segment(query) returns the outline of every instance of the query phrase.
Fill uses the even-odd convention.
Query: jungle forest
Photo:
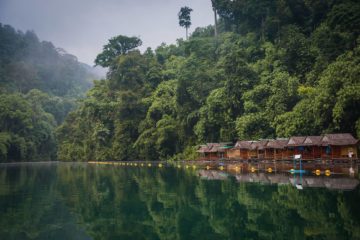
[[[360,2],[353,0],[275,0],[271,1],[253,0],[212,0],[212,5],[217,17],[213,25],[197,28],[188,34],[192,16],[196,14],[196,10],[184,6],[179,14],[179,26],[186,29],[186,38],[179,38],[175,44],[162,44],[155,49],[139,50],[142,40],[138,37],[119,34],[109,39],[95,60],[95,65],[108,68],[106,79],[97,79],[92,72],[72,55],[46,41],[40,41],[34,32],[21,32],[8,25],[0,25],[0,162],[52,160],[70,161],[109,160],[173,160],[194,159],[197,145],[208,142],[233,142],[237,140],[284,137],[300,135],[317,135],[326,133],[347,132],[360,138]]]

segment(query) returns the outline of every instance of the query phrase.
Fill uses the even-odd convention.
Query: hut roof
[[[261,150],[265,149],[266,143],[267,145],[268,140],[259,140],[261,141],[252,142],[251,146],[253,150],[254,149]]]
[[[265,148],[267,148],[282,149],[286,147],[288,142],[288,139],[275,139],[277,140],[272,140],[268,141],[266,145],[265,144]]]
[[[287,145],[288,146],[303,146],[303,144],[306,138],[305,136],[297,136],[295,137],[291,137],[288,142]]]
[[[228,148],[231,143],[208,143],[205,145],[200,145],[199,149],[196,151],[200,153],[204,153],[207,152],[207,153],[214,152],[224,152],[226,148]]]
[[[303,144],[305,146],[321,146],[322,142],[322,140],[323,136],[307,136]]]
[[[323,146],[332,145],[339,145],[337,146],[344,145],[354,145],[358,143],[358,140],[354,138],[351,134],[347,133],[341,133],[337,134],[325,134],[323,138],[322,139],[322,144]]]
[[[210,150],[208,146],[206,145],[200,145],[199,149],[195,152],[202,153],[209,152]]]
[[[223,147],[222,149],[223,145],[219,143],[213,143],[211,146],[210,152],[223,152],[226,150],[224,149]]]
[[[241,149],[252,149],[251,145],[253,141],[237,141],[234,148]]]

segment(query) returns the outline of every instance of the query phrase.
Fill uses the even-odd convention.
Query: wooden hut
[[[340,133],[338,134],[325,134],[323,138],[322,139],[322,158],[338,159],[351,158],[358,158],[357,148],[358,140],[354,138],[351,134],[347,133]]]
[[[232,142],[223,142],[225,143],[220,143],[221,145],[221,149],[225,150],[224,151],[223,159],[224,158],[228,159],[230,158],[229,154],[231,154],[231,150],[232,150],[234,146]]]
[[[226,150],[227,154],[227,157],[230,159],[238,159],[240,158],[240,154],[239,149],[238,149],[234,147]]]
[[[288,159],[292,159],[294,155],[301,154],[303,155],[305,149],[303,144],[306,138],[305,136],[293,136],[295,137],[290,137],[290,138],[287,144],[286,149],[284,152],[284,158]]]
[[[268,141],[269,140],[258,140],[260,141],[255,141],[251,143],[251,148],[249,152],[249,154],[250,158],[263,159],[265,158],[265,147]]]
[[[198,156],[198,160],[206,160],[210,158],[211,158],[211,153],[208,145],[200,145],[197,151],[195,151],[199,154]]]
[[[266,144],[264,148],[265,148],[265,159],[281,160],[282,159],[286,157],[286,148],[288,141],[288,139],[278,139],[274,140],[269,140]]]
[[[219,143],[213,143],[210,151],[217,154],[218,159],[224,159],[228,158],[228,148],[229,150],[232,146],[232,143],[230,142],[223,142]]]
[[[196,151],[199,153],[199,157],[198,160],[217,160],[225,158],[228,158],[226,149],[227,149],[230,147],[231,143],[208,143],[205,145],[200,145],[199,149]]]
[[[302,159],[317,159],[321,158],[322,141],[323,137],[324,136],[307,136],[305,140],[304,141],[303,145],[305,148],[305,150],[302,157],[304,158]]]
[[[234,147],[234,148],[228,150],[228,157],[231,159],[249,159],[249,152],[251,149],[251,145],[252,141],[237,141]]]

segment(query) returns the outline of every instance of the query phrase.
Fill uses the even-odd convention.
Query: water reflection
[[[257,173],[252,173],[230,174],[221,171],[207,170],[199,170],[198,174],[202,179],[213,180],[222,180],[226,179],[230,176],[234,176],[238,182],[245,183],[277,184],[288,185],[294,185],[294,176],[289,174],[279,174]],[[346,177],[340,177],[332,178],[326,177],[302,176],[301,179],[295,175],[296,183],[301,181],[302,187],[321,188],[326,188],[336,190],[341,190],[345,191],[350,190],[354,190],[359,184],[359,180],[354,178]]]
[[[84,164],[34,164],[36,165],[0,166],[0,239],[292,239],[309,239],[313,238],[328,239],[360,239],[360,190],[356,179],[348,179],[303,176],[309,187],[300,192],[291,185],[291,176],[265,173],[230,174],[220,171],[166,168],[138,168],[88,165]],[[348,191],[333,190],[343,188]]]

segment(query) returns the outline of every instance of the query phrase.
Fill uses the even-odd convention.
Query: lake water
[[[360,239],[360,190],[357,178],[315,176],[303,177],[308,185],[301,191],[288,183],[293,177],[285,174],[261,173],[232,174],[220,171],[165,167],[140,167],[61,163],[35,163],[37,164],[0,165],[0,239],[8,240],[17,239],[21,240],[32,239],[133,239],[304,239]]]

